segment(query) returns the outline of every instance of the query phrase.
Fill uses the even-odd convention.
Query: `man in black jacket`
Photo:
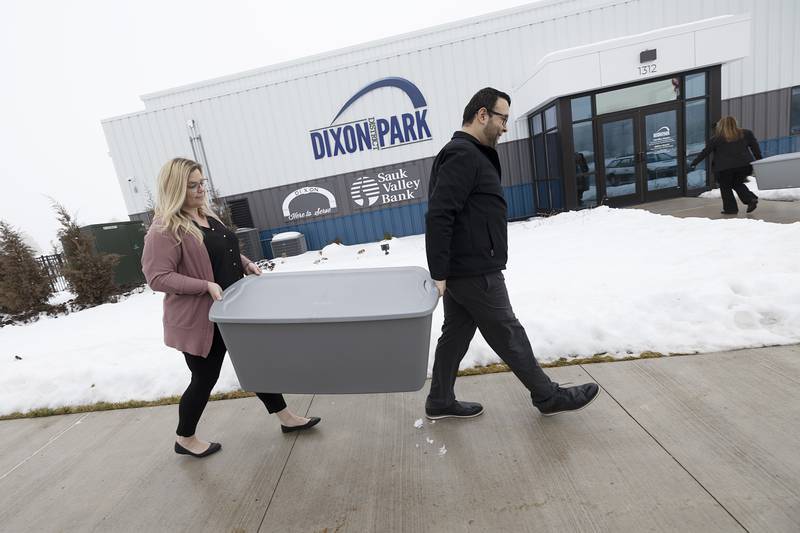
[[[495,146],[506,129],[510,105],[510,96],[493,88],[484,88],[474,95],[464,110],[462,130],[455,132],[451,140],[435,158],[430,177],[428,210],[426,214],[426,251],[430,272],[444,301],[444,322],[436,350],[430,392],[426,401],[426,416],[430,419],[475,417],[483,413],[483,406],[477,403],[455,401],[454,386],[459,364],[466,352],[477,327],[492,348],[530,391],[533,403],[545,416],[580,409],[593,400],[600,391],[595,383],[563,388],[550,380],[537,363],[525,331],[513,313],[502,272],[507,262],[507,208],[501,185],[501,167]]]

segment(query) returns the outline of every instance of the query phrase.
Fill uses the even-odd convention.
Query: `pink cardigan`
[[[168,346],[184,352],[202,357],[207,357],[213,341],[214,324],[207,318],[213,301],[207,290],[209,281],[214,281],[212,268],[205,244],[188,235],[183,238],[180,245],[175,237],[168,232],[161,232],[159,219],[155,219],[146,235],[142,258],[142,269],[148,284],[155,291],[164,292],[163,315],[164,343]],[[241,264],[245,270],[252,261],[241,254]]]

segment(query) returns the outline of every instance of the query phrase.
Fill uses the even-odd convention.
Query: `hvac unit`
[[[124,221],[82,226],[81,232],[92,236],[95,251],[99,253],[116,255],[118,259],[114,269],[114,281],[119,287],[128,288],[138,286],[146,281],[141,269],[141,259],[144,245],[145,227],[141,221]]]
[[[261,245],[259,231],[254,228],[238,228],[236,232],[240,245],[241,253],[253,261],[259,261],[264,259],[263,250]]]
[[[271,242],[271,246],[274,258],[294,256],[307,252],[307,246],[305,237],[302,233],[296,232],[286,232],[273,235]]]
[[[255,225],[253,221],[247,197],[242,199],[232,200],[227,200],[226,202],[230,212],[232,222],[236,226],[242,228],[251,228]]]

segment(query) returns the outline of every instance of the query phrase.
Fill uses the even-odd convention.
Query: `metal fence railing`
[[[62,272],[64,262],[61,254],[60,254],[38,256],[37,260],[42,266],[50,281],[51,286],[54,292],[59,291],[66,290],[68,286]]]

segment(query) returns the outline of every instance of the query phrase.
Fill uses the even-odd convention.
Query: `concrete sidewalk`
[[[736,215],[725,215],[720,212],[722,208],[722,198],[681,197],[632,206],[632,208],[647,210],[654,213],[673,216],[681,218],[697,217],[712,219],[741,219],[760,220],[773,223],[790,224],[800,221],[800,202],[792,202],[760,199],[756,210],[751,213],[745,213],[746,207],[739,202],[740,212]]]
[[[210,531],[214,532],[363,531],[788,531],[800,531],[800,346],[785,347],[549,369],[548,373],[560,382],[598,381],[604,392],[585,411],[548,418],[538,415],[524,390],[511,373],[458,378],[458,397],[483,402],[487,412],[477,419],[414,423],[422,417],[426,389],[416,393],[357,396],[289,396],[292,409],[324,417],[314,431],[284,435],[256,398],[211,402],[200,425],[202,435],[223,441],[223,452],[201,461],[171,452],[177,407],[172,406],[0,422],[0,531]]]

